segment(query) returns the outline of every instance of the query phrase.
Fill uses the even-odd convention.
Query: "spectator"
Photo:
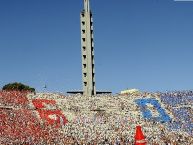
[[[28,94],[24,92],[18,92],[14,91],[10,92],[2,91],[0,93],[0,144],[59,144],[63,145],[70,144],[88,144],[123,145],[129,145],[134,143],[135,126],[139,124],[142,126],[148,144],[181,144],[188,145],[193,142],[192,137],[193,124],[191,122],[193,118],[192,114],[193,110],[192,111],[193,91],[177,91],[162,93],[161,92],[155,93],[142,93],[137,95],[123,96],[118,95],[114,96],[110,95],[99,95],[92,97],[88,97],[80,95],[81,94],[65,96],[61,94],[49,93]],[[172,119],[168,122],[160,122],[157,120],[153,120],[145,119],[142,114],[140,109],[141,109],[135,101],[137,99],[145,99],[148,98],[153,99],[156,104],[160,102],[162,106],[156,105],[157,108],[163,106]],[[44,110],[61,110],[68,119],[68,123],[64,125],[64,121],[63,118],[59,117],[60,127],[56,128],[58,126],[51,124],[46,124],[46,122],[40,118],[37,110],[32,103],[34,99],[39,100],[37,99],[46,100],[56,100],[54,101],[43,101]],[[155,109],[154,106],[146,106],[144,107],[151,107],[151,109]],[[50,116],[52,120],[55,117]],[[56,102],[55,107],[53,102]],[[151,113],[157,112],[155,110]]]

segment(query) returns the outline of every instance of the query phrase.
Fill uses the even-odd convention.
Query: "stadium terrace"
[[[190,145],[192,142],[193,129],[192,118],[193,111],[192,107],[193,95],[192,91],[178,91],[162,93],[141,93],[133,95],[98,95],[91,97],[87,97],[79,94],[66,96],[54,93],[30,93],[14,91],[0,91],[0,144],[6,145],[17,144],[58,144],[62,145],[71,144],[84,144],[93,145],[97,144],[116,145],[129,145],[134,144],[135,127],[139,124],[142,128],[147,144],[160,145],[170,144],[175,145]]]

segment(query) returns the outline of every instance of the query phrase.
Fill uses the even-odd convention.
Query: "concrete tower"
[[[84,0],[84,8],[80,15],[81,19],[81,42],[82,60],[82,77],[83,93],[84,95],[91,96],[96,94],[95,79],[94,59],[94,51],[93,32],[93,21],[92,14],[90,8],[89,0]]]

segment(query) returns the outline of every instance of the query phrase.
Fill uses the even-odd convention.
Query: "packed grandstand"
[[[119,95],[99,95],[91,97],[84,96],[79,94],[75,95],[64,95],[56,93],[32,93],[13,91],[0,91],[0,144],[5,145],[10,144],[20,144],[59,145],[84,145],[95,145],[99,144],[114,145],[131,145],[135,143],[135,126],[141,125],[147,144],[156,145],[165,145],[169,144],[174,145],[189,145],[193,144],[193,110],[192,106],[193,102],[193,91],[178,91],[162,93],[161,92],[153,93],[144,93]]]

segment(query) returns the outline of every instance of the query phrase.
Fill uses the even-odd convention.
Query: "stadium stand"
[[[69,96],[53,93],[45,93],[29,94],[26,92],[8,91],[0,91],[0,144],[4,145],[19,144],[38,144],[42,145],[47,144],[58,144],[62,145],[73,144],[89,144],[130,145],[135,143],[135,129],[138,125],[142,126],[143,131],[147,144],[158,145],[163,145],[168,144],[175,145],[191,145],[193,141],[192,137],[193,133],[193,111],[192,107],[193,99],[193,91],[178,91],[162,93],[140,93],[137,95],[114,95],[102,94],[92,97],[88,97],[81,95],[67,95]]]

